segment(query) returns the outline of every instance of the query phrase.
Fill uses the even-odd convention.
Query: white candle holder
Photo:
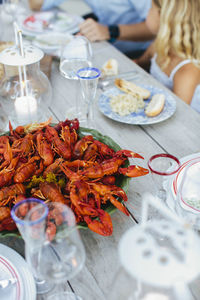
[[[8,48],[0,53],[0,61],[4,66],[4,76],[0,83],[0,93],[2,105],[10,120],[14,126],[23,125],[28,123],[45,121],[47,117],[46,113],[51,102],[52,93],[51,86],[47,77],[40,69],[40,61],[44,55],[41,50],[31,45],[23,45],[22,34],[16,23],[14,23],[15,39],[16,45]]]
[[[128,230],[123,236],[119,244],[119,256],[122,270],[116,281],[119,287],[117,293],[114,287],[108,299],[141,300],[170,300],[174,299],[183,300],[189,300],[193,299],[187,285],[197,278],[200,272],[200,240],[194,231],[181,219],[174,214],[165,206],[150,194],[146,194],[143,199],[142,216],[141,224],[136,225]],[[148,214],[150,206],[153,206],[163,218],[153,219],[148,220]],[[118,281],[127,282],[125,290]]]

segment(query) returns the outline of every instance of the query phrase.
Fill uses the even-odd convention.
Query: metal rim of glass
[[[166,176],[175,174],[179,169],[180,169],[181,165],[180,161],[174,156],[170,154],[162,153],[163,154],[158,154],[154,155],[150,158],[148,162],[148,166],[151,172],[159,175]],[[167,172],[168,171],[164,172],[160,172],[154,169],[151,165],[152,161],[158,158],[162,158],[160,157],[165,157],[170,158],[177,163],[177,168],[175,170]]]
[[[98,78],[101,74],[101,72],[98,68],[88,67],[86,68],[82,68],[77,71],[77,75],[79,79],[94,79]],[[96,72],[96,75],[90,76],[81,76],[80,73],[85,71],[92,71]]]
[[[14,205],[11,211],[11,216],[16,223],[23,225],[27,224],[32,225],[34,225],[39,223],[45,219],[47,217],[49,210],[46,204],[42,201],[38,199],[34,198],[26,198],[28,199],[23,200],[18,203]],[[43,206],[44,208],[44,212],[42,216],[39,219],[32,221],[23,220],[17,217],[15,213],[16,209],[21,205],[27,203],[32,203],[30,202],[35,202]]]

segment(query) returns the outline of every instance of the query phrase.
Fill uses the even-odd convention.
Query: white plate
[[[195,161],[198,157],[200,160],[200,153],[196,153],[184,157],[180,159],[181,165],[181,167],[179,171],[168,180],[163,183],[163,184],[165,188],[168,192],[167,198],[167,202],[168,206],[172,209],[174,209],[174,202],[176,198],[178,189],[181,182],[182,176],[183,176],[183,172],[188,164],[194,162],[195,164]],[[190,211],[195,212],[194,209],[190,208],[187,204],[186,206],[182,201],[181,203],[182,207],[187,210]]]
[[[35,36],[39,34],[42,34],[47,33],[52,31],[57,32],[65,32],[76,33],[78,24],[82,21],[81,17],[76,15],[72,15],[64,12],[59,12],[56,14],[52,11],[48,11],[46,12],[39,12],[29,16],[24,19],[21,24],[22,30],[22,32],[26,35]]]
[[[13,284],[13,286],[9,287],[1,292],[0,300],[36,300],[36,289],[34,280],[26,262],[25,261],[22,256],[12,249],[0,243],[0,279],[13,277],[17,277],[17,283]]]
[[[154,117],[147,117],[144,112],[144,109],[140,109],[137,113],[132,113],[128,115],[124,116],[121,116],[111,110],[110,101],[110,96],[114,96],[119,94],[122,93],[118,88],[114,87],[106,91],[100,95],[99,101],[98,103],[100,111],[106,116],[116,121],[129,124],[138,125],[146,125],[158,123],[167,119],[173,115],[176,109],[176,101],[174,97],[172,95],[161,89],[151,85],[139,85],[142,87],[149,90],[151,94],[151,97],[155,94],[161,93],[165,95],[166,100],[165,101],[165,105],[163,110],[158,116]],[[145,106],[149,103],[150,99],[150,98],[146,100],[145,101]]]
[[[14,278],[16,279],[16,283],[7,288],[0,290],[1,300],[6,300],[10,299],[15,300],[22,300],[24,296],[24,289],[22,281],[22,279],[14,265],[4,256],[0,254],[0,280],[12,278]]]

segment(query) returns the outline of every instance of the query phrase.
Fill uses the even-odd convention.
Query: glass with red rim
[[[153,181],[155,186],[156,194],[158,197],[164,201],[166,201],[167,193],[164,186],[163,182],[166,180],[170,180],[171,176],[177,173],[180,168],[181,164],[178,158],[170,154],[162,153],[151,156],[148,162],[148,166],[151,172]]]
[[[177,196],[175,200],[175,209],[176,213],[186,220],[187,223],[194,227],[194,229],[195,229],[199,230],[200,226],[200,159],[198,158],[197,158],[187,164],[183,170],[182,168],[182,175],[181,180],[179,186],[178,184]]]

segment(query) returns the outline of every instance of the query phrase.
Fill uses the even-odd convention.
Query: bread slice
[[[102,75],[105,76],[113,76],[118,74],[118,63],[116,59],[112,59],[112,58],[110,59],[103,64],[102,69]]]
[[[158,115],[159,114],[160,114],[164,107],[165,101],[165,95],[163,94],[155,94],[152,98],[150,102],[148,104],[145,109],[145,114],[149,117],[153,117]]]
[[[131,94],[135,96],[138,95],[144,99],[148,99],[150,97],[150,93],[149,90],[143,88],[138,86],[132,82],[127,81],[122,79],[117,78],[115,81],[115,84],[118,88],[126,93]]]

